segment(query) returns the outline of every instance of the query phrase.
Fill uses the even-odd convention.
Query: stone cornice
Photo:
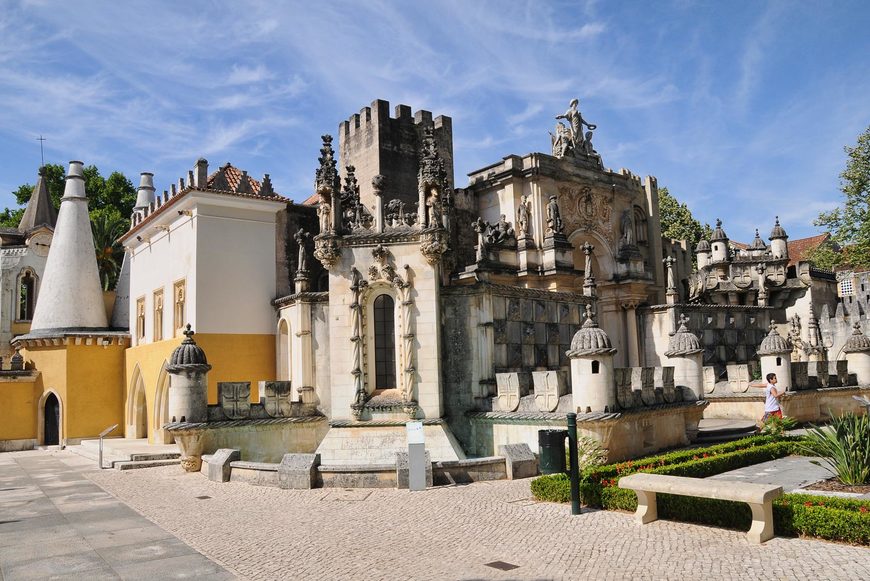
[[[594,299],[579,292],[561,291],[553,291],[482,282],[478,282],[472,285],[459,285],[443,287],[441,293],[447,295],[474,295],[486,292],[502,296],[533,299],[550,300],[586,304],[594,304]]]
[[[297,302],[308,302],[312,303],[317,302],[328,302],[329,299],[327,290],[322,292],[300,292],[278,298],[272,301],[273,306],[280,309],[280,308],[294,304]]]

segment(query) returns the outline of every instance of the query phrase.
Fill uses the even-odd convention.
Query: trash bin
[[[568,435],[567,430],[538,430],[539,452],[539,466],[541,474],[553,474],[566,472],[566,454],[565,441]]]

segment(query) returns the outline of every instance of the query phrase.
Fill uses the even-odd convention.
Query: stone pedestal
[[[573,247],[563,234],[555,234],[545,238],[542,250],[542,258],[544,271],[549,273],[559,271],[574,271],[573,252]]]

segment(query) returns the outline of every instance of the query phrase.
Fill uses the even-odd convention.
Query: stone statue
[[[429,228],[436,228],[442,226],[441,221],[440,196],[439,195],[438,189],[433,187],[430,191],[429,195],[426,200],[427,212],[427,220]]]
[[[520,238],[526,238],[530,235],[529,222],[531,215],[531,204],[527,196],[523,196],[519,204],[517,211],[517,236]]]
[[[486,248],[485,235],[489,226],[489,225],[479,217],[471,225],[473,230],[477,233],[476,261],[481,262],[486,259]]]
[[[320,230],[321,234],[329,233],[332,229],[331,224],[331,205],[330,205],[327,197],[321,194],[321,198],[317,208],[317,212],[319,219]]]
[[[632,246],[634,243],[634,238],[632,214],[632,209],[626,209],[621,216],[621,244],[624,246]]]
[[[586,122],[578,109],[579,104],[579,100],[575,98],[571,100],[568,110],[564,114],[556,116],[556,119],[565,119],[570,125],[570,132],[569,137],[572,153],[576,155],[581,152],[587,153],[587,147],[591,151],[591,132],[598,128],[596,125]],[[590,130],[586,135],[588,137],[584,140],[583,128],[584,124]],[[586,145],[587,138],[589,141],[590,145]]]
[[[552,153],[553,157],[561,158],[567,155],[573,155],[573,147],[572,142],[568,128],[561,122],[557,122],[555,129],[555,134],[551,132],[550,135],[551,137]]]
[[[497,223],[493,225],[487,224],[489,235],[489,242],[493,244],[501,244],[505,242],[510,238],[515,237],[515,232],[511,224],[506,221],[506,216],[502,213]]]
[[[293,237],[299,246],[298,251],[297,272],[308,272],[307,261],[307,255],[305,247],[305,238],[310,237],[309,233],[300,228]]]
[[[547,235],[550,236],[564,233],[564,228],[558,204],[557,203],[557,195],[550,195],[547,207]]]

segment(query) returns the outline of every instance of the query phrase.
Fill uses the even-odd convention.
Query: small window
[[[854,291],[853,282],[851,278],[845,278],[839,282],[838,288],[840,297],[845,297],[854,295]]]
[[[143,342],[145,337],[145,297],[141,297],[137,299],[136,308],[136,336],[139,343]]]
[[[718,252],[719,248],[718,244],[714,244],[713,246],[713,250]]]
[[[592,374],[599,374],[600,367],[600,363],[598,360],[594,360],[591,362],[591,366]]]
[[[175,283],[173,289],[173,322],[174,336],[178,336],[184,328],[185,322],[186,287],[184,279]]]
[[[21,321],[28,321],[32,320],[35,303],[36,279],[34,274],[29,268],[21,274],[19,281],[19,296],[17,318]]]
[[[163,327],[164,297],[164,293],[162,289],[154,292],[154,323],[153,338],[154,342],[163,340]]]
[[[776,366],[781,366],[782,364],[782,358],[778,356],[776,359]]]

